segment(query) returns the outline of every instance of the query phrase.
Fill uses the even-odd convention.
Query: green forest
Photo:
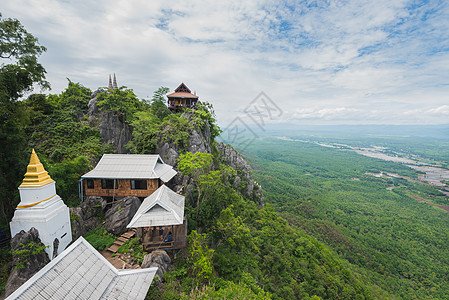
[[[267,138],[258,140],[246,149],[247,155],[252,164],[256,178],[265,189],[267,201],[271,202],[273,207],[292,227],[301,229],[338,253],[340,257],[352,264],[355,272],[362,274],[371,282],[401,298],[408,299],[421,299],[430,298],[445,299],[449,298],[448,279],[448,270],[449,255],[447,251],[449,238],[449,234],[446,229],[449,223],[449,217],[447,212],[430,204],[416,201],[408,195],[419,195],[433,203],[448,205],[449,201],[437,188],[413,182],[400,178],[377,178],[364,173],[369,172],[377,173],[381,171],[395,173],[413,178],[419,176],[415,171],[404,165],[363,156],[352,152],[329,148],[302,142],[288,141]],[[405,144],[411,152],[416,147],[420,152],[434,158],[419,145],[414,146],[413,142],[400,141],[403,150]],[[370,141],[365,141],[362,136],[357,143],[369,145]],[[384,145],[389,143],[384,140]]]

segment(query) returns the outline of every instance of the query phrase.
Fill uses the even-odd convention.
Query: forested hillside
[[[378,173],[382,171],[414,178],[419,175],[415,171],[404,165],[363,156],[352,152],[324,147],[309,143],[294,141],[282,141],[278,139],[264,139],[256,142],[246,149],[251,162],[256,169],[255,176],[264,188],[267,201],[272,203],[274,208],[293,227],[302,229],[337,252],[343,258],[352,264],[373,283],[401,298],[408,299],[439,298],[444,299],[449,297],[448,281],[449,261],[448,247],[449,235],[446,229],[449,223],[449,217],[447,212],[428,203],[418,201],[408,195],[416,195],[430,202],[445,205],[449,204],[448,198],[435,187],[408,181],[402,178],[377,178],[365,172]],[[402,142],[402,147],[413,151],[413,143]],[[424,154],[423,147],[419,145],[415,146]]]
[[[189,221],[189,247],[177,255],[174,271],[166,274],[164,287],[150,289],[150,298],[208,297],[242,295],[252,297],[282,299],[307,298],[314,296],[329,299],[363,299],[388,298],[388,294],[369,282],[365,276],[353,272],[354,268],[336,255],[333,251],[305,233],[304,229],[292,227],[276,213],[270,204],[263,207],[260,196],[260,187],[251,181],[251,170],[246,167],[243,158],[230,147],[219,144],[214,141],[219,132],[211,105],[205,103],[197,111],[173,114],[163,104],[163,96],[167,89],[162,88],[155,92],[152,101],[148,102],[137,99],[130,89],[125,88],[94,93],[80,84],[69,81],[67,89],[58,95],[32,95],[19,104],[29,120],[23,127],[25,146],[28,150],[34,147],[52,177],[57,183],[57,191],[70,206],[78,206],[78,179],[86,171],[93,167],[103,153],[111,153],[118,150],[113,142],[107,143],[99,128],[104,118],[114,117],[132,129],[132,137],[125,147],[131,153],[160,153],[166,161],[173,160],[181,174],[174,184],[186,183],[185,194],[187,198],[186,211]],[[203,146],[197,148],[204,152],[190,153],[194,136],[202,136]],[[93,114],[89,109],[93,100],[98,107],[99,114]],[[20,174],[25,171],[25,164],[15,166]],[[17,189],[8,190],[13,200]],[[24,175],[17,175],[17,186]],[[9,203],[12,207],[17,204],[16,200]]]

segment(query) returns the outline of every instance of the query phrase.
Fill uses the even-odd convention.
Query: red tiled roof
[[[177,92],[167,95],[167,97],[172,98],[195,98],[195,99],[199,98],[198,96],[191,93],[183,92]]]

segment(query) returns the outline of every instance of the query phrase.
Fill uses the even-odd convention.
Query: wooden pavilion
[[[175,92],[167,95],[168,101],[168,108],[171,110],[176,112],[184,108],[196,109],[199,98],[196,94],[192,94],[190,89],[182,82],[175,90]]]
[[[105,154],[100,160],[95,168],[81,177],[80,188],[80,195],[82,200],[84,196],[118,197],[133,196],[144,198],[150,195],[166,182],[172,179],[177,173],[172,166],[165,164],[159,155],[110,154]]]
[[[187,246],[187,221],[184,215],[185,197],[174,192],[163,184],[158,190],[144,200],[131,221],[126,228],[137,228],[138,233],[141,237],[144,250],[149,251],[160,249],[179,249]],[[172,240],[168,239],[170,231]]]

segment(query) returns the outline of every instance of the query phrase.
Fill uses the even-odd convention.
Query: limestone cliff
[[[125,147],[128,142],[132,139],[132,130],[130,126],[126,123],[121,120],[116,112],[108,110],[99,110],[98,103],[97,94],[103,91],[101,90],[97,90],[91,95],[91,99],[88,104],[88,117],[91,123],[94,123],[98,128],[101,134],[103,143],[112,145],[116,153],[129,153],[129,150]]]
[[[170,137],[172,128],[163,128],[160,133],[157,146],[156,151],[162,158],[167,163],[176,167],[178,158],[181,153],[190,152],[214,153],[220,161],[231,167],[236,171],[236,175],[234,179],[233,186],[240,194],[253,200],[263,206],[265,204],[260,185],[252,179],[252,174],[251,167],[241,154],[235,150],[232,146],[221,143],[217,143],[212,140],[210,127],[207,123],[202,129],[195,122],[193,112],[185,112],[181,117],[187,118],[192,125],[186,145],[182,146],[177,144]],[[183,188],[185,194],[189,199],[190,193],[193,189],[193,185],[191,179],[178,173],[168,184],[175,192]]]

